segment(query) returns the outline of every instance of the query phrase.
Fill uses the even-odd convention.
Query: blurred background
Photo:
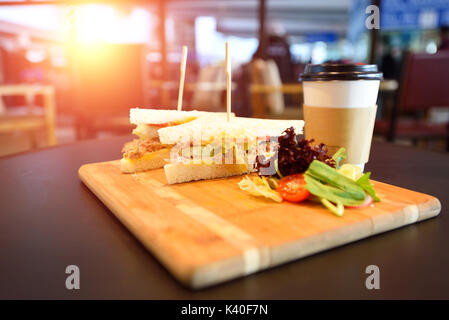
[[[225,111],[226,76],[224,71],[225,41],[230,41],[232,48],[232,109],[238,116],[302,119],[302,86],[298,78],[307,63],[344,62],[377,63],[384,75],[379,94],[375,138],[444,152],[448,150],[449,92],[449,0],[376,0],[208,0],[52,1],[0,0],[0,156],[88,139],[131,133],[128,115],[129,107],[176,108],[181,50],[183,44],[189,47],[187,63],[183,110]],[[365,22],[370,13],[365,10],[372,3],[380,8],[380,29],[367,29]]]

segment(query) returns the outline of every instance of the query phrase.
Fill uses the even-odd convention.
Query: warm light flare
[[[80,5],[74,9],[74,15],[73,24],[75,40],[79,43],[83,44],[104,43],[143,43],[148,42],[150,29],[150,16],[148,12],[139,8],[134,8],[128,13],[124,13],[113,7],[108,5],[98,4],[90,4],[88,5]]]
[[[77,40],[83,43],[90,43],[106,41],[110,40],[115,34],[117,26],[116,27],[117,15],[115,11],[112,7],[101,5],[89,5],[87,6],[81,7],[76,10],[75,23],[75,29]]]

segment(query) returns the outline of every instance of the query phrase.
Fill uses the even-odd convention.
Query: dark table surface
[[[77,172],[79,167],[86,163],[119,159],[121,145],[131,137],[120,137],[101,140],[93,140],[0,159],[0,299],[26,298],[99,299],[107,298],[142,299],[268,299],[341,298],[345,299],[372,298],[449,298],[449,219],[447,209],[449,202],[449,155],[382,143],[373,143],[370,162],[367,166],[367,171],[372,171],[374,179],[436,196],[442,202],[442,212],[438,217],[359,241],[252,275],[199,291],[193,291],[180,285],[92,193],[79,180]],[[380,290],[367,290],[365,286],[365,267],[372,264],[380,268]],[[80,269],[80,290],[66,290],[66,266],[76,264]]]

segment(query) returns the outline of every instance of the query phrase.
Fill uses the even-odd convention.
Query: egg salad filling
[[[232,139],[228,140],[222,139],[221,143],[216,141],[207,144],[203,142],[201,145],[192,145],[192,143],[185,145],[180,144],[172,147],[171,154],[171,162],[178,162],[186,164],[238,164],[254,166],[256,155],[261,152],[272,152],[272,147],[270,143],[263,140],[264,145],[257,141],[250,141],[246,139],[241,142],[237,142],[236,139]]]

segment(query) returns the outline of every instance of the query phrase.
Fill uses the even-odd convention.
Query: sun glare
[[[77,42],[84,44],[105,43],[143,43],[148,41],[150,28],[149,17],[149,13],[143,9],[135,8],[128,13],[124,13],[111,6],[99,4],[81,5],[75,9],[74,24],[76,38]]]

